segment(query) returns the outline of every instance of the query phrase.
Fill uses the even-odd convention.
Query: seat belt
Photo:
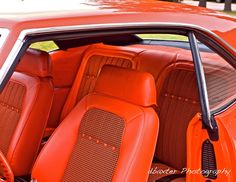
[[[182,173],[178,174],[173,174],[166,176],[163,177],[157,180],[154,181],[156,182],[170,182],[175,179],[179,178],[186,177],[186,173]]]

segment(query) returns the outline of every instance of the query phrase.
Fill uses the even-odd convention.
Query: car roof
[[[43,11],[39,10],[35,12],[27,11],[29,12],[4,12],[0,13],[0,27],[11,29],[17,29],[19,32],[25,29],[50,27],[59,26],[82,25],[93,24],[116,23],[155,22],[168,23],[189,24],[198,26],[211,31],[217,35],[235,49],[236,49],[236,43],[235,39],[236,31],[236,18],[230,16],[219,12],[208,9],[176,3],[163,2],[152,0],[113,0],[115,1],[107,0],[80,0],[78,6],[72,10],[67,9],[59,11]]]

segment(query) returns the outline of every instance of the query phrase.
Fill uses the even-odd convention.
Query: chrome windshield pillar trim
[[[190,47],[192,54],[194,65],[194,67],[196,74],[198,89],[199,93],[200,101],[202,116],[203,126],[208,130],[209,136],[211,139],[212,140],[217,140],[218,138],[218,129],[217,125],[211,115],[209,104],[208,94],[207,89],[206,81],[203,67],[200,53],[197,40],[193,32],[189,32],[188,36],[189,38]]]
[[[197,79],[198,88],[200,96],[200,101],[202,112],[202,117],[205,122],[209,122],[205,124],[209,125],[209,127],[213,129],[213,128],[210,121],[209,123],[211,117],[210,114],[210,109],[209,105],[207,89],[205,76],[202,64],[202,62],[198,46],[198,43],[196,38],[193,32],[190,32],[189,35],[189,41],[193,59],[194,65],[195,70]]]

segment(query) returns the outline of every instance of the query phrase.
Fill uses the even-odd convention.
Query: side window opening
[[[190,46],[188,37],[184,35],[172,34],[168,34],[162,33],[160,34],[136,34],[136,36],[140,38],[142,40],[142,44],[147,45],[161,45],[163,46],[174,47],[189,50],[190,50]],[[199,50],[203,52],[213,52],[208,47],[203,44],[199,42]]]
[[[164,41],[162,40],[171,41],[188,41],[188,37],[180,35],[170,34],[137,34],[135,35],[144,40],[150,40],[148,39],[154,40],[152,39],[156,40],[160,40]]]
[[[49,52],[59,49],[59,48],[54,41],[44,41],[40,42],[32,43],[30,46],[30,48],[32,48],[44,51]]]
[[[208,95],[210,110],[213,111],[218,109],[227,104],[231,101],[236,97],[236,70],[224,59],[216,53],[212,51],[212,53],[208,53],[206,52],[200,51],[200,55],[202,60],[204,72],[205,73],[206,83]]]

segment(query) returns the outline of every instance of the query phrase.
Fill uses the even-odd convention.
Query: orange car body
[[[97,26],[106,27],[126,26],[149,25],[156,25],[166,27],[174,25],[180,27],[188,27],[196,31],[203,33],[216,42],[236,61],[236,19],[225,14],[211,10],[202,8],[179,4],[148,0],[113,1],[103,0],[97,1],[86,1],[79,6],[77,11],[64,11],[60,13],[56,12],[33,13],[15,14],[8,15],[6,14],[0,15],[0,27],[10,30],[4,42],[0,48],[0,68],[3,68],[5,60],[10,59],[9,56],[18,40],[23,45],[23,39],[22,35],[27,35],[28,31],[32,32],[38,29],[45,32],[56,31],[68,26],[72,31],[75,27],[86,28]],[[215,117],[219,130],[219,141],[213,141],[218,169],[228,169],[232,172],[226,177],[220,174],[215,181],[233,182],[236,181],[236,105],[234,103]],[[197,114],[190,123],[187,134],[187,166],[191,169],[197,169],[201,167],[201,154],[200,150],[202,142],[208,138],[207,131],[202,129],[200,114]],[[206,180],[202,175],[191,174],[193,175],[187,175],[187,181],[197,182]],[[37,34],[37,30],[33,33]]]

